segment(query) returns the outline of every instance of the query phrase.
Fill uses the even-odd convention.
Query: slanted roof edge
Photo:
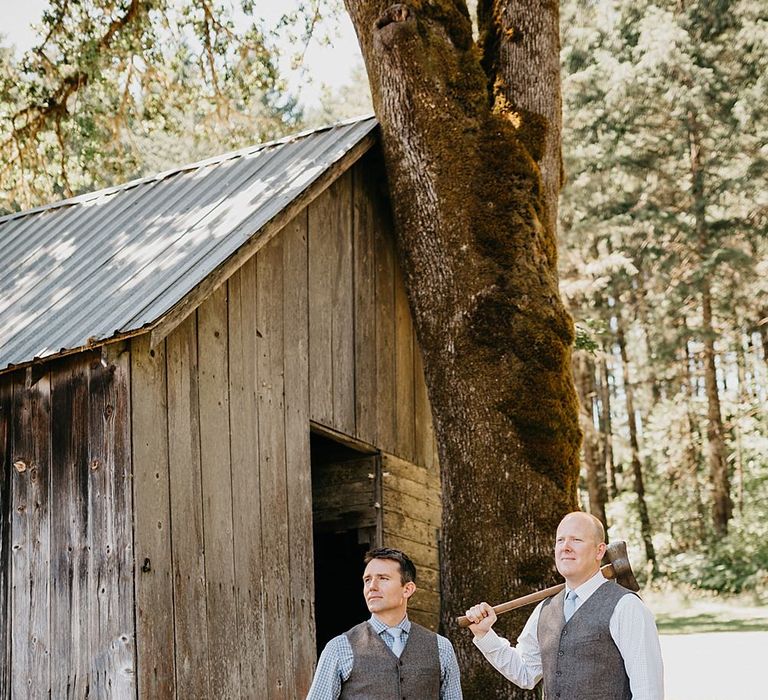
[[[74,205],[118,192],[128,190],[143,184],[162,180],[177,174],[259,152],[263,150],[302,139],[314,134],[319,133],[343,126],[375,118],[374,114],[366,114],[319,127],[284,136],[278,139],[253,145],[175,167],[167,170],[131,180],[127,182],[74,196],[66,199],[53,202],[29,209],[0,216],[0,224],[32,214]]]
[[[315,199],[374,146],[377,141],[376,129],[371,129],[357,143],[294,199],[251,235],[248,240],[197,284],[194,288],[184,295],[165,313],[150,324],[151,337],[150,346],[154,347],[164,339],[210,296],[213,292],[282,230],[286,224]]]

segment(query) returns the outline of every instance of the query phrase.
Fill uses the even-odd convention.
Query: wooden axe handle
[[[494,612],[499,615],[530,604],[535,603],[555,595],[565,588],[565,584],[559,584],[543,590],[529,594],[493,607]],[[606,578],[611,579],[615,577],[615,571],[613,565],[609,563],[600,568]],[[467,627],[471,624],[469,620],[466,616],[461,616],[457,618],[458,627]]]

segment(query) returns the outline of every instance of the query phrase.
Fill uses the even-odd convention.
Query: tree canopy
[[[298,60],[325,13],[336,12],[334,2],[301,1],[275,18],[266,18],[258,3],[247,1],[236,6],[213,0],[193,0],[181,3],[170,0],[93,0],[89,2],[51,0],[39,21],[37,42],[20,57],[6,45],[0,52],[0,211],[18,210],[110,184],[218,152],[270,139],[297,129],[303,118],[295,95],[288,94],[280,66],[281,54],[293,50]]]

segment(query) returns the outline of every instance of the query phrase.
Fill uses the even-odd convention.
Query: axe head
[[[605,555],[613,570],[613,578],[622,586],[632,591],[638,591],[640,587],[633,573],[628,557],[626,543],[623,541],[615,541],[607,545]]]

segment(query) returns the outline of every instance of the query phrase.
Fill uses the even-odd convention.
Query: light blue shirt
[[[347,637],[343,634],[330,640],[321,654],[310,690],[306,700],[337,700],[340,696],[343,683],[349,679],[353,667],[354,657],[351,645]],[[443,636],[437,635],[437,640],[441,675],[440,690],[440,700],[462,700],[458,663],[451,642]],[[394,638],[386,631],[389,627],[372,615],[368,622],[391,650]],[[411,624],[406,616],[397,626],[403,630],[403,641],[407,643]]]

